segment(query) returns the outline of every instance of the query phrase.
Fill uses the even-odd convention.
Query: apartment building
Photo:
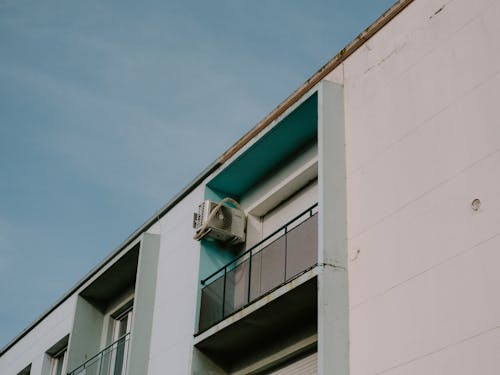
[[[500,72],[500,2],[493,0],[400,0],[211,165],[34,322],[0,351],[0,374],[11,375],[274,374],[366,375],[371,374],[497,374],[500,370],[500,302],[497,295],[500,284]]]

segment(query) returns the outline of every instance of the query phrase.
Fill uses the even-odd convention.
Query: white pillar
[[[319,201],[318,240],[319,248],[318,261],[321,267],[318,279],[318,375],[349,375],[349,345],[347,249],[346,196],[346,176],[343,87],[338,84],[324,80],[319,86],[318,99],[318,159]]]

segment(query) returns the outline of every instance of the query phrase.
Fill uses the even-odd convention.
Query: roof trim
[[[201,173],[188,185],[175,196],[134,232],[110,254],[105,258],[67,292],[53,305],[0,350],[0,358],[12,347],[32,330],[46,317],[65,301],[85,283],[89,280],[103,267],[113,260],[118,254],[158,221],[164,215],[199,185],[206,178],[226,162],[249,142],[299,100],[303,96],[373,36],[383,27],[415,0],[399,0],[344,48],[339,52],[300,87],[295,91],[233,145]]]

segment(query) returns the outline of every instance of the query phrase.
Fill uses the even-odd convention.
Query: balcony
[[[198,331],[202,332],[295,278],[315,266],[317,262],[317,203],[297,216],[234,260],[202,281],[200,316]]]
[[[88,360],[68,374],[71,375],[127,375],[127,364],[129,351],[130,333],[127,333]]]
[[[316,271],[318,247],[317,220],[317,203],[294,218],[260,242],[202,281],[199,324],[198,331],[195,335],[195,346],[222,368],[229,372],[239,370],[246,364],[254,362],[263,355],[311,338],[317,333],[317,284]]]

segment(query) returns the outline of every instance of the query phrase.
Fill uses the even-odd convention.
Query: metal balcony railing
[[[94,356],[68,374],[71,375],[127,375],[127,365],[130,337],[130,333],[127,333],[105,348]]]
[[[316,203],[265,238],[261,241],[220,269],[201,281],[203,287],[201,293],[200,315],[198,332],[204,331],[227,317],[315,266],[317,262],[317,203]]]

